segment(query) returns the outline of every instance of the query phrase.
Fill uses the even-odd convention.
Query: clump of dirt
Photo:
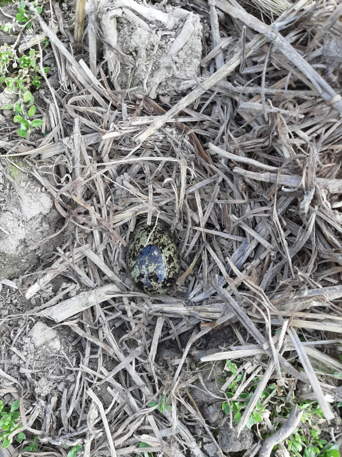
[[[226,423],[220,430],[219,437],[218,439],[221,450],[225,452],[237,452],[245,450],[251,448],[254,443],[254,435],[252,431],[246,428],[238,435],[236,430],[230,426]]]
[[[145,6],[130,0],[120,0],[109,6],[111,10],[102,16],[102,29],[104,37],[106,55],[113,82],[117,89],[126,89],[134,88],[153,99],[159,94],[165,94],[172,95],[180,92],[180,84],[195,79],[199,74],[199,69],[202,51],[202,25],[198,15],[180,8],[169,7],[165,8],[157,4],[153,6]]]
[[[31,169],[26,162],[19,160],[12,160],[0,165],[0,191],[1,195],[0,206],[0,279],[17,277],[36,264],[38,260],[42,255],[52,251],[54,247],[54,243],[41,243],[44,239],[55,232],[59,217],[57,212],[53,207],[53,201],[50,195],[44,191],[29,173]]]
[[[35,397],[42,399],[54,393],[63,392],[65,385],[75,381],[75,375],[71,372],[66,375],[66,367],[70,367],[70,361],[73,357],[73,349],[70,345],[70,337],[65,330],[60,329],[56,330],[41,321],[35,322],[31,319],[21,319],[20,321],[14,320],[2,326],[2,344],[15,338],[15,342],[9,350],[6,350],[6,344],[2,347],[7,354],[3,354],[9,362],[7,372],[11,376],[16,379],[20,379],[22,384],[28,385],[31,392],[35,391]]]
[[[0,320],[5,318],[10,315],[14,315],[18,314],[23,313],[30,307],[32,307],[31,303],[25,299],[22,292],[18,289],[17,282],[19,281],[15,281],[2,280],[0,288]]]

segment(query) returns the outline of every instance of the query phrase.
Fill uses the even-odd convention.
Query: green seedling
[[[324,416],[323,412],[320,407],[316,407],[317,403],[315,402],[305,401],[307,402],[303,402],[299,403],[299,409],[303,411],[303,414],[301,420],[302,423],[308,422],[310,426],[311,424],[312,426],[312,418],[315,416],[319,418],[324,418]]]
[[[152,447],[146,443],[142,442],[140,442],[138,446],[140,448],[147,448]],[[143,457],[152,457],[155,455],[152,453],[148,452],[144,452],[142,453]]]
[[[325,439],[320,438],[321,430],[312,424],[318,419],[322,419],[324,416],[321,408],[317,406],[317,402],[307,401],[299,403],[298,407],[304,412],[301,419],[301,422],[310,426],[309,434],[305,434],[304,429],[298,428],[286,441],[288,451],[292,452],[292,454],[298,457],[340,457],[340,454],[336,445],[327,443]]]
[[[242,413],[246,407],[248,402],[231,401],[229,402],[223,402],[222,407],[223,411],[228,415],[230,414],[230,410],[232,411],[233,417],[235,424],[239,422],[242,416]],[[262,406],[259,399],[255,407],[255,408],[249,418],[246,425],[247,428],[251,429],[253,425],[262,421],[262,413],[266,410],[266,406]],[[243,399],[249,400],[254,393],[251,393],[246,395],[241,393],[240,398],[245,398]],[[230,397],[231,393],[229,392],[225,394]]]
[[[249,400],[252,396],[256,387],[255,383],[259,382],[259,378],[254,378],[254,385],[249,388],[247,392],[242,392],[239,397],[239,399],[223,402],[222,409],[228,416],[231,412],[236,425],[240,420]],[[246,427],[250,429],[254,425],[262,421],[262,415],[266,410],[267,406],[262,404],[261,401],[268,398],[276,387],[273,383],[264,390],[253,411],[247,422]],[[238,366],[230,361],[226,361],[226,369],[236,376],[232,383],[230,384],[226,393],[226,397],[229,399],[234,397],[244,375],[238,373]]]
[[[68,451],[67,457],[76,457],[77,453],[81,451],[82,449],[82,445],[80,444],[75,445],[69,452]]]
[[[14,29],[14,24],[4,24],[1,26],[1,30],[6,33],[9,34],[13,33],[12,32],[13,27]]]
[[[20,404],[19,400],[15,401],[10,407],[5,407],[3,401],[0,400],[0,417],[1,415],[0,424],[0,443],[3,449],[7,448],[12,442],[13,440],[10,436],[13,432],[21,427],[20,418],[19,406]],[[26,438],[25,434],[23,432],[19,432],[16,436],[17,441],[20,443]]]
[[[24,447],[23,451],[28,452],[37,452],[38,450],[38,438],[37,435],[29,445]]]
[[[13,105],[4,105],[3,109],[14,109],[16,114],[13,119],[15,123],[19,123],[20,125],[18,133],[21,137],[26,138],[27,134],[31,132],[31,128],[39,128],[43,123],[43,121],[38,119],[31,120],[30,118],[34,116],[36,112],[36,108],[34,104],[34,97],[30,91],[26,91],[22,94],[20,94],[19,100]]]
[[[30,119],[36,115],[36,108],[34,104],[34,97],[30,89],[31,87],[39,90],[41,79],[39,66],[37,63],[40,55],[32,48],[28,54],[24,54],[19,58],[14,49],[8,45],[0,46],[0,86],[6,86],[12,92],[18,95],[18,99],[15,103],[3,105],[1,108],[5,110],[14,110],[14,122],[19,123],[18,134],[24,138],[30,133],[32,128],[40,128],[44,121],[37,119]],[[45,67],[43,72],[47,73],[51,68]]]
[[[339,446],[331,443],[326,446],[325,447],[319,455],[319,457],[340,457]]]
[[[166,410],[171,411],[172,407],[168,405],[167,404],[167,397],[166,395],[162,395],[162,399],[161,399],[160,403],[153,401],[148,404],[149,407],[153,407],[158,406],[158,410],[163,413]]]
[[[328,444],[326,440],[321,437],[322,430],[317,426],[318,421],[324,419],[324,414],[316,401],[303,401],[298,403],[298,407],[303,413],[301,420],[303,427],[299,427],[286,439],[285,444],[291,457],[341,457],[337,446],[333,444]],[[288,418],[292,409],[296,403],[294,392],[289,399],[282,395],[282,389],[275,384],[269,384],[262,393],[246,425],[249,429],[262,421],[263,417],[267,414],[277,430],[278,426],[277,417]],[[227,415],[232,415],[235,425],[239,422],[245,409],[261,378],[254,378],[252,383],[242,392],[238,396],[236,395],[244,379],[243,375],[239,371],[239,366],[230,361],[226,361],[225,370],[229,372],[229,378],[231,378],[231,382],[226,392],[227,401],[223,402],[222,409]],[[262,435],[264,440],[268,436],[260,426],[259,431]],[[342,401],[336,405],[342,407]]]
[[[31,28],[33,24],[32,16],[31,12],[27,9],[25,1],[22,0],[20,3],[20,7],[18,7],[18,12],[16,15],[16,21],[20,24],[24,24],[27,29]],[[42,7],[34,5],[36,10],[38,14],[42,14]]]

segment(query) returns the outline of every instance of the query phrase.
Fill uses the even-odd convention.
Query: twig
[[[102,403],[96,395],[91,389],[87,389],[87,393],[96,404],[100,412],[101,416],[103,422],[107,437],[111,455],[111,457],[117,457],[117,454],[115,449],[111,431],[108,422],[104,408]]]
[[[85,14],[85,10],[86,0],[76,0],[75,24],[75,26],[74,35],[76,43],[80,43],[82,42],[84,27]]]
[[[284,425],[276,432],[268,438],[267,438],[263,444],[258,457],[269,457],[274,446],[282,442],[286,439],[295,431],[299,424],[304,411],[299,411],[297,404],[292,410],[289,417]]]
[[[327,421],[333,420],[335,416],[325,398],[321,388],[320,384],[314,371],[312,367],[309,359],[296,333],[295,329],[291,328],[288,331],[299,357],[302,364],[309,379],[309,383],[310,383],[316,395],[319,404]]]

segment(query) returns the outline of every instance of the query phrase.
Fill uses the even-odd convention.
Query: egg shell
[[[165,294],[174,286],[178,277],[180,269],[180,261],[177,248],[171,237],[170,233],[164,225],[158,221],[157,225],[153,220],[151,225],[147,225],[147,219],[140,220],[131,235],[127,253],[127,266],[131,277],[136,286],[147,294]]]

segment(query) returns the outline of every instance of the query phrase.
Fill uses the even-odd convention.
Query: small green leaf
[[[234,415],[234,419],[235,423],[238,423],[241,418],[242,415],[240,411],[235,414]]]
[[[36,436],[33,440],[33,442],[29,445],[25,447],[24,447],[23,451],[28,452],[37,452],[38,450],[38,446],[37,441],[38,443],[38,437]]]
[[[18,116],[14,116],[13,121],[17,123],[21,123],[23,120],[23,118],[21,116],[17,115]]]
[[[163,413],[165,408],[165,404],[164,403],[160,403],[162,404],[159,404],[158,409],[161,413]]]
[[[38,128],[42,126],[43,125],[43,121],[38,119],[36,119],[32,121],[31,126],[35,128]]]
[[[21,6],[21,8],[25,9],[26,5],[25,1],[23,0],[21,0],[20,4]]]
[[[229,360],[226,362],[227,366],[231,372],[235,375],[237,374],[237,368],[236,364],[233,363]]]
[[[20,444],[24,439],[25,441],[26,437],[25,433],[21,432],[20,433],[19,432],[17,436],[17,440]]]
[[[68,452],[67,457],[76,457],[77,452],[82,450],[82,445],[80,444],[78,444],[75,446]]]
[[[259,413],[255,412],[253,412],[253,418],[256,423],[261,422],[262,418],[262,417]]]
[[[2,109],[5,110],[11,110],[13,108],[13,104],[6,104],[8,105],[3,105]]]
[[[328,451],[327,456],[332,457],[340,457],[340,455],[339,451],[335,449],[332,449]]]
[[[225,413],[225,414],[229,415],[230,411],[230,408],[228,403],[226,402],[225,401],[222,405],[222,409]]]
[[[42,13],[42,7],[36,7],[36,9],[39,15],[40,14]]]
[[[25,130],[18,129],[17,133],[18,131],[18,133],[21,137],[26,138],[28,132]]]
[[[153,402],[148,403],[148,407],[154,407],[158,405],[159,404],[155,401],[151,401]]]
[[[11,442],[11,440],[9,440],[6,436],[3,441],[2,448],[5,449],[9,446],[10,446]]]
[[[30,91],[26,91],[23,95],[23,98],[25,102],[29,102],[31,100],[32,96],[31,92]]]
[[[28,121],[24,119],[23,120],[20,125],[20,129],[25,130],[27,130],[28,131],[30,127],[30,125]]]
[[[252,427],[256,422],[254,420],[253,416],[251,415],[248,420],[246,424],[246,427],[249,429],[253,428]]]
[[[140,448],[145,448],[152,447],[146,443],[142,442],[140,442],[138,446]]]
[[[13,412],[18,410],[20,406],[20,401],[18,400],[14,402],[11,406],[11,407],[10,411]]]
[[[30,117],[33,117],[35,114],[36,112],[36,108],[34,104],[33,107],[32,105],[28,112],[28,116]]]

